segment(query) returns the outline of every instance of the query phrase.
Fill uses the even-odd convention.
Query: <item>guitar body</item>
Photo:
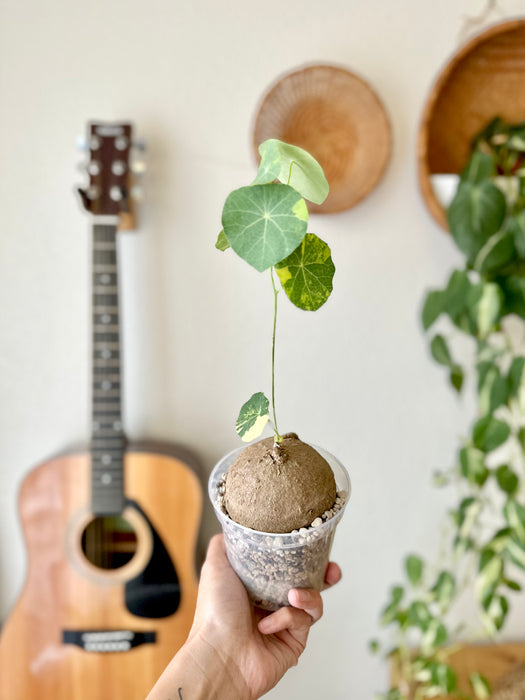
[[[34,469],[25,479],[20,493],[20,512],[27,547],[28,567],[24,589],[0,636],[0,700],[143,700],[167,664],[186,638],[192,622],[197,592],[195,552],[202,506],[202,493],[200,480],[185,453],[171,455],[153,446],[137,449],[130,446],[123,458],[126,500],[123,516],[131,524],[136,536],[136,552],[125,565],[107,570],[93,565],[85,556],[82,534],[91,518],[89,503],[91,455],[79,453],[56,457]]]

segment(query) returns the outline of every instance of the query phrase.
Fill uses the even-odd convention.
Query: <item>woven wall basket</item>
[[[430,179],[433,174],[460,173],[467,163],[473,137],[494,117],[499,116],[512,123],[525,121],[525,19],[517,19],[492,26],[474,38],[459,50],[441,72],[432,89],[424,108],[418,139],[418,167],[421,192],[431,214],[443,228],[448,229],[445,213],[434,194]]]
[[[390,156],[391,144],[391,130],[389,121],[382,104],[376,94],[364,80],[338,65],[309,65],[284,75],[271,87],[263,98],[256,115],[253,138],[256,156],[259,161],[258,145],[268,138],[277,138],[307,150],[320,162],[330,185],[330,194],[321,206],[308,203],[310,211],[327,213],[341,211],[354,206],[372,190],[382,177]]]

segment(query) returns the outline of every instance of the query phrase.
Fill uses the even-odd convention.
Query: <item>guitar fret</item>
[[[98,295],[99,294],[114,294],[118,292],[118,287],[114,285],[94,285],[93,290],[94,294]]]
[[[100,274],[105,272],[108,273],[116,273],[117,269],[116,264],[112,264],[95,262],[93,267],[94,275]]]
[[[93,312],[97,313],[97,312],[110,314],[114,315],[118,315],[119,311],[118,307],[113,305],[95,305],[97,306],[93,306]]]
[[[119,330],[119,325],[113,324],[114,325],[106,324],[95,324],[94,329],[94,333],[103,333],[118,334]]]

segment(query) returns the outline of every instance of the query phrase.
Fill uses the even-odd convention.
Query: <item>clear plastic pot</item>
[[[316,527],[302,528],[299,532],[278,534],[256,531],[236,523],[221,509],[218,488],[226,472],[245,447],[241,447],[224,456],[215,466],[210,476],[208,486],[209,496],[223,530],[227,555],[232,567],[244,584],[253,603],[267,610],[275,610],[288,604],[288,591],[292,588],[310,588],[321,590],[336,527],[342,516],[350,495],[350,480],[346,469],[333,455],[319,447],[313,446],[326,460],[333,470],[338,493],[344,493],[344,503],[334,515]]]

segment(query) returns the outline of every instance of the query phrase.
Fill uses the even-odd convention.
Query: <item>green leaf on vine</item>
[[[485,244],[502,226],[506,212],[506,203],[504,195],[494,184],[486,180],[478,183],[464,181],[460,183],[455,196],[448,210],[448,221],[451,233],[459,248],[465,255],[471,264]]]
[[[409,606],[408,613],[408,621],[414,626],[419,628],[424,631],[428,628],[430,622],[433,618],[426,603],[420,600],[414,602]]]
[[[498,585],[502,582],[504,569],[504,565],[502,557],[494,553],[489,553],[488,559],[478,575],[475,586],[477,599],[485,606],[488,605]]]
[[[335,267],[332,261],[329,246],[314,234],[308,232],[299,246],[287,257],[275,265],[276,270],[284,290],[290,300],[298,307],[304,310],[314,311],[324,304],[330,295],[333,287],[332,283],[335,272]]]
[[[471,686],[475,696],[476,700],[490,700],[491,694],[491,688],[490,684],[486,678],[478,672],[475,672],[470,675],[469,680]]]
[[[226,200],[223,211],[222,220],[225,235],[233,250],[242,258],[259,271],[264,271],[282,260],[296,249],[306,234],[308,215],[305,201],[295,189],[282,184],[268,184],[243,187],[233,191]]]
[[[506,520],[513,532],[519,540],[521,542],[525,544],[525,507],[513,499],[510,499],[504,507],[503,511]]]
[[[262,432],[266,424],[269,420],[269,401],[263,393],[259,392],[252,395],[250,399],[242,406],[236,422],[236,431],[243,441],[248,442],[258,437]]]
[[[515,534],[512,534],[508,540],[506,546],[506,551],[513,563],[517,566],[523,570],[525,570],[525,544],[519,540]]]
[[[437,580],[430,592],[435,596],[436,601],[444,612],[447,609],[451,602],[456,590],[456,585],[454,576],[449,571],[442,571],[438,576]]]
[[[445,309],[445,296],[442,290],[435,290],[428,293],[425,300],[422,311],[422,323],[425,331],[429,329]]]
[[[509,392],[507,380],[502,376],[497,364],[490,362],[481,362],[477,364],[478,374],[478,399],[480,410],[482,414],[492,413],[495,409],[507,402]]]
[[[445,339],[442,335],[438,334],[432,339],[431,344],[431,353],[434,359],[440,364],[449,367],[453,364],[448,345]]]
[[[508,438],[510,434],[510,428],[508,424],[489,415],[480,418],[474,425],[473,430],[473,440],[475,447],[484,452],[490,452],[503,444]]]
[[[405,560],[405,569],[409,580],[413,586],[415,586],[420,583],[422,577],[424,566],[423,562],[421,558],[415,555],[408,555]]]
[[[520,356],[514,358],[510,367],[508,375],[508,383],[510,396],[515,399],[521,412],[525,412],[525,357]]]
[[[496,478],[499,486],[502,491],[510,495],[514,494],[517,490],[519,485],[519,477],[506,465],[501,465],[496,471]]]
[[[498,284],[492,283],[480,283],[471,287],[467,295],[467,302],[469,309],[469,314],[475,324],[477,331],[479,337],[484,338],[499,320],[502,306],[502,294]]]
[[[285,143],[276,139],[269,139],[260,144],[259,149],[261,159],[257,175],[252,185],[271,183],[277,179],[282,183],[287,184],[297,190],[306,199],[316,204],[321,204],[327,197],[329,190],[329,185],[322,168],[315,158],[302,148]]]
[[[482,451],[473,447],[466,447],[461,449],[459,454],[461,470],[462,475],[473,485],[482,486],[489,476],[489,472],[484,463],[485,457],[485,453]]]

